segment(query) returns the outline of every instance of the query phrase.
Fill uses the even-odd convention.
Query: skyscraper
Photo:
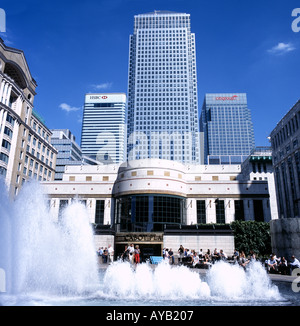
[[[75,137],[70,130],[66,129],[51,129],[52,135],[51,139],[51,143],[58,152],[57,155],[56,161],[55,176],[54,180],[63,180],[63,175],[65,172],[65,167],[68,165],[97,165],[102,163],[89,157],[82,155],[81,149],[77,143]]]
[[[105,164],[114,163],[120,163],[124,161],[125,157],[124,153],[125,149],[126,132],[125,128],[126,110],[126,95],[122,93],[106,93],[104,94],[86,94],[83,116],[81,140],[81,146],[82,154],[100,162]]]
[[[247,104],[247,97],[245,93],[232,93],[228,94],[206,94],[202,109],[200,121],[201,129],[204,133],[204,162],[210,164],[239,164],[243,162],[255,147],[253,124],[250,111]]]
[[[128,143],[127,147],[129,160],[133,159],[154,158],[166,159],[188,163],[200,163],[200,138],[199,134],[195,42],[195,36],[191,31],[189,14],[158,11],[151,13],[136,15],[134,19],[134,33],[130,37],[128,93]]]

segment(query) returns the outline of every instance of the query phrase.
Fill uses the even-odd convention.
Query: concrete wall
[[[217,248],[218,252],[221,248],[229,256],[233,255],[234,249],[234,235],[200,235],[202,236],[196,235],[164,235],[163,246],[166,248],[171,248],[176,255],[180,245],[191,250],[195,250],[198,252],[201,248],[205,254],[209,248],[212,253],[215,248]]]
[[[112,235],[96,235],[94,236],[95,246],[95,250],[98,250],[100,246],[104,248],[109,246],[110,244],[113,248],[114,246],[114,236]]]
[[[281,257],[283,256],[289,260],[293,254],[298,259],[300,259],[300,218],[285,218],[283,219],[274,220],[270,221],[270,227],[272,247],[273,252],[278,256]]]

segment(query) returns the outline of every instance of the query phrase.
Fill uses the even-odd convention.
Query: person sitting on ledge
[[[267,263],[267,268],[269,273],[276,273],[278,270],[277,259],[276,261],[275,256],[273,253],[268,260]]]
[[[195,268],[199,267],[199,263],[200,263],[199,257],[196,252],[197,251],[193,251],[192,260],[192,266]]]
[[[244,251],[242,251],[239,256],[239,260],[238,261],[239,265],[245,269],[246,269],[247,264],[250,262],[246,257]]]
[[[207,269],[211,267],[212,265],[210,258],[208,254],[206,254],[205,253],[204,258],[202,262],[204,268]]]
[[[222,260],[227,260],[228,257],[226,253],[221,249],[219,255]]]
[[[215,263],[215,261],[217,261],[221,259],[220,254],[217,250],[217,249],[216,247],[213,253],[212,258],[213,263]]]
[[[280,260],[279,264],[278,262],[278,271],[283,275],[287,275],[289,271],[288,270],[287,259],[286,261],[285,257],[283,257]]]
[[[289,263],[290,271],[290,275],[292,275],[293,270],[297,268],[300,268],[300,263],[298,259],[294,257],[296,256],[292,255],[291,259],[293,260]]]

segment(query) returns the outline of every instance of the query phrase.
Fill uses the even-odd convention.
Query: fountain
[[[60,223],[54,222],[51,216],[45,199],[38,183],[27,183],[23,188],[16,200],[12,202],[8,199],[3,184],[1,191],[2,195],[1,200],[0,233],[0,267],[6,272],[6,292],[18,298],[28,294],[53,295],[81,295],[94,289],[98,281],[98,275],[92,229],[89,223],[85,207],[78,202],[68,206],[64,212]]]
[[[135,305],[188,305],[192,306],[207,305],[240,305],[244,304],[259,305],[289,304],[269,278],[261,264],[256,262],[250,264],[246,271],[237,265],[232,265],[223,262],[217,263],[203,276],[196,271],[183,266],[171,266],[163,261],[154,268],[146,263],[140,264],[135,267],[126,262],[116,261],[104,270],[98,270],[93,234],[85,206],[75,201],[66,208],[59,223],[53,220],[46,200],[38,183],[30,182],[25,184],[14,202],[7,197],[5,186],[0,183],[1,198],[0,204],[0,270],[5,271],[6,292],[0,293],[0,305],[97,305],[102,306],[131,304]]]

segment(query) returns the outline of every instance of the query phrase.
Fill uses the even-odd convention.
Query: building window
[[[261,200],[253,200],[254,214],[254,220],[258,222],[264,222],[264,218],[263,205],[263,201]]]
[[[68,205],[68,200],[60,200],[59,205],[59,207],[58,220],[61,221],[63,212]]]
[[[234,201],[235,209],[235,220],[238,221],[243,221],[245,220],[244,215],[244,204],[243,200],[236,200]]]
[[[95,224],[98,224],[103,225],[104,223],[104,207],[105,201],[103,200],[96,200],[95,217]]]
[[[118,198],[116,202],[116,212],[115,220],[120,231],[133,232],[162,232],[166,224],[177,225],[185,222],[184,203],[184,198],[172,196],[148,195],[141,196],[137,195],[135,196],[126,196]]]
[[[4,177],[6,176],[7,170],[3,167],[0,166],[0,175]]]
[[[216,208],[216,223],[223,224],[225,224],[225,209],[224,200],[220,200],[218,198],[215,202]]]
[[[206,204],[205,200],[197,200],[197,224],[206,224]]]
[[[9,151],[10,151],[11,146],[10,142],[6,141],[8,140],[3,139],[2,142],[2,147],[3,147]]]
[[[9,159],[8,155],[4,154],[5,153],[0,153],[0,160],[7,164],[8,164],[8,159]]]

